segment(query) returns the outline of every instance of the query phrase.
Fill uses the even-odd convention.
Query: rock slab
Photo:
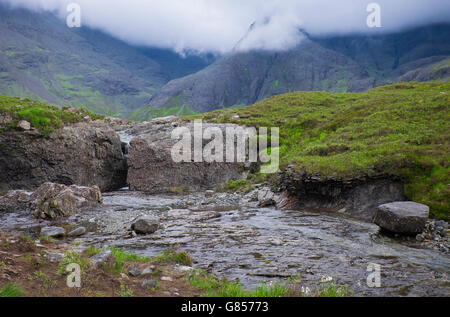
[[[429,215],[429,207],[425,205],[413,202],[395,202],[382,205],[378,207],[374,217],[373,222],[382,228],[391,232],[408,235],[418,234],[424,231]]]

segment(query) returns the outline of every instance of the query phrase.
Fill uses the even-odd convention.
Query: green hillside
[[[30,122],[31,126],[41,132],[44,136],[48,136],[53,131],[62,127],[67,124],[86,121],[88,115],[92,120],[104,118],[103,116],[93,113],[86,109],[62,109],[56,106],[43,103],[27,99],[22,99],[14,97],[10,97],[0,96],[0,120],[0,132],[15,129],[20,120],[25,120]]]
[[[406,193],[409,199],[429,205],[434,216],[449,219],[450,201],[449,155],[450,151],[450,82],[431,82],[421,83],[413,82],[396,84],[378,88],[362,93],[348,93],[334,94],[323,92],[302,92],[280,95],[258,103],[242,110],[221,110],[200,116],[206,120],[214,122],[231,122],[259,127],[280,127],[280,148],[282,168],[294,163],[295,169],[314,174],[337,177],[342,179],[363,176],[389,175],[401,178],[405,184]],[[236,115],[240,116],[240,120],[232,119]]]

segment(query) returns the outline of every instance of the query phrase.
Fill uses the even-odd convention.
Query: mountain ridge
[[[173,107],[175,99],[178,107],[186,105],[199,112],[205,112],[237,105],[249,105],[278,94],[296,91],[358,92],[402,80],[432,80],[449,78],[449,68],[445,61],[450,55],[450,24],[440,24],[413,29],[405,32],[370,36],[360,35],[328,37],[308,37],[292,50],[277,52],[262,52],[258,51],[236,52],[222,58],[198,73],[171,81],[162,87],[152,98],[149,107]],[[433,64],[444,62],[438,71],[433,71]],[[243,78],[242,72],[248,73],[252,78]],[[245,94],[239,91],[245,86]]]

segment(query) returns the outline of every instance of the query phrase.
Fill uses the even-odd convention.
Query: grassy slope
[[[9,116],[13,120],[7,125],[6,129],[11,129],[15,128],[20,120],[25,120],[30,122],[32,126],[40,131],[44,136],[48,136],[54,130],[62,127],[66,124],[74,123],[84,121],[86,116],[89,116],[93,119],[99,119],[104,118],[85,109],[79,109],[72,112],[65,111],[58,107],[27,99],[23,99],[12,97],[8,97],[0,96],[0,116]]]
[[[297,170],[302,170],[312,174],[342,178],[350,178],[360,176],[390,175],[403,178],[407,195],[409,199],[430,205],[433,216],[449,219],[450,199],[449,154],[450,142],[450,82],[438,82],[416,83],[397,83],[396,84],[373,89],[367,92],[357,94],[353,93],[333,94],[321,92],[303,92],[280,95],[241,110],[226,110],[200,115],[206,120],[218,122],[232,122],[251,126],[280,127],[281,158],[282,168],[291,163],[295,164]],[[241,116],[240,120],[231,119],[237,114]]]

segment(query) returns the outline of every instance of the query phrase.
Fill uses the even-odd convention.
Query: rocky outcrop
[[[374,177],[362,176],[361,178],[347,179],[340,179],[332,177],[322,177],[301,172],[294,172],[291,167],[286,170],[279,173],[279,184],[282,194],[277,202],[278,207],[286,209],[311,209],[333,211],[348,214],[362,219],[371,220],[375,213],[376,209],[379,205],[391,202],[405,200],[403,183],[401,181],[384,176]]]
[[[5,191],[12,189],[24,189],[31,190],[35,189],[45,182],[51,182],[68,185],[76,184],[83,186],[92,186],[96,185],[103,191],[116,190],[126,185],[126,163],[122,150],[120,138],[109,126],[106,122],[99,121],[90,123],[80,123],[54,131],[48,138],[44,138],[34,129],[29,130],[4,132],[0,133],[0,190]]]
[[[92,206],[96,206],[102,203],[102,196],[100,190],[97,186],[89,187],[82,187],[73,185],[69,187],[64,185],[51,183],[45,183],[34,192],[30,192],[19,190],[11,191],[0,197],[0,211],[7,212],[30,211],[38,218],[47,219],[54,219],[71,215],[77,212],[79,209]]]
[[[228,163],[194,163],[186,162],[176,163],[172,158],[172,148],[179,141],[171,139],[171,133],[176,127],[183,126],[187,128],[193,133],[193,124],[181,121],[175,117],[163,119],[158,119],[152,122],[134,126],[127,133],[136,137],[130,142],[128,160],[128,183],[131,190],[144,191],[150,193],[164,193],[169,192],[175,188],[187,188],[195,190],[214,187],[232,180],[240,179],[244,176],[240,164]],[[203,123],[203,129],[213,126],[219,128],[224,131],[228,125],[214,125]]]
[[[102,196],[100,190],[97,186],[89,187],[82,187],[73,185],[69,187],[64,185],[49,183],[45,183],[36,190],[31,196],[31,208],[34,212],[34,215],[39,218],[46,218],[55,219],[55,218],[68,216],[74,214],[78,209],[91,206],[95,206],[102,203]]]
[[[21,190],[13,190],[15,191],[10,191],[2,195],[0,193],[0,212],[6,212],[26,210],[29,207],[32,193],[27,191]]]
[[[429,217],[429,207],[425,205],[412,202],[395,202],[382,205],[378,207],[374,217],[373,222],[382,228],[390,232],[408,235],[416,235],[423,232]]]

